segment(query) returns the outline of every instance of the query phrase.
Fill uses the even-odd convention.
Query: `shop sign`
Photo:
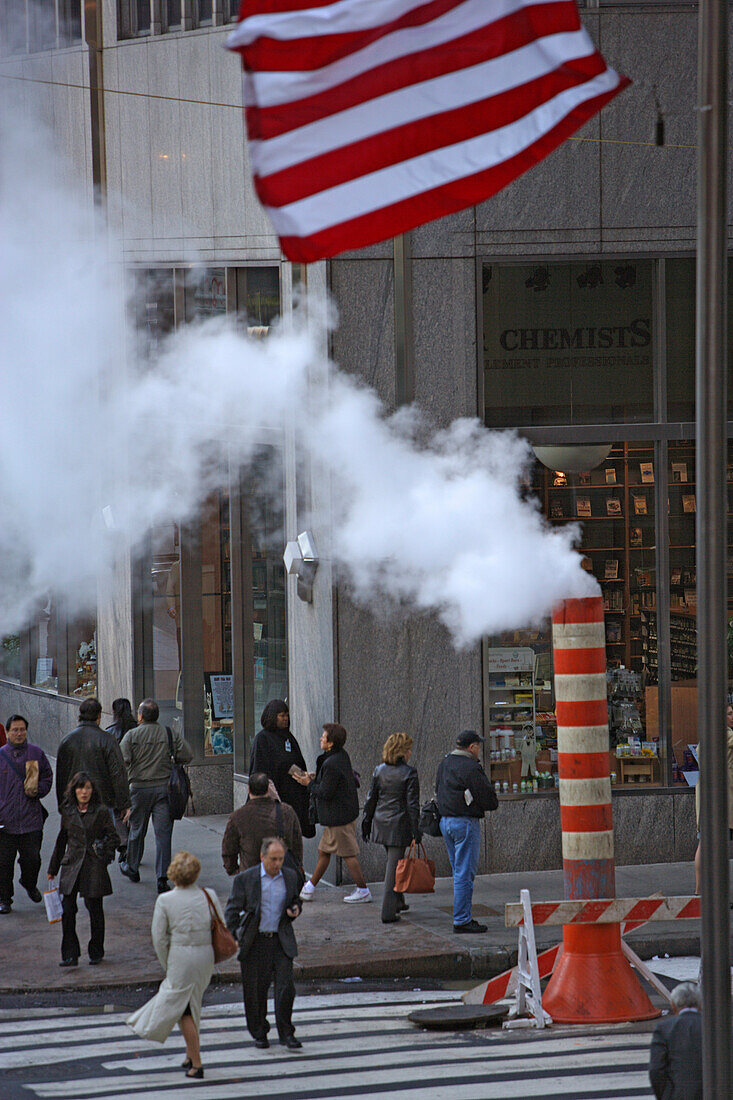
[[[512,648],[507,647],[488,649],[488,671],[492,673],[503,672],[532,672],[534,668],[535,653],[531,648],[525,647]]]

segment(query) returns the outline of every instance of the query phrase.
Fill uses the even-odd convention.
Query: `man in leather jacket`
[[[456,739],[456,747],[439,764],[436,780],[436,801],[441,817],[440,827],[446,844],[454,880],[454,933],[481,933],[487,931],[487,926],[472,919],[472,900],[474,880],[478,869],[480,845],[480,823],[486,812],[496,809],[498,802],[496,794],[479,761],[482,739],[475,730],[463,730]]]
[[[131,804],[126,770],[120,749],[113,735],[99,727],[103,708],[96,698],[90,697],[83,700],[79,709],[79,725],[63,738],[58,750],[56,769],[56,793],[60,809],[67,785],[76,772],[83,771],[90,775],[98,790],[103,803],[125,818],[129,813]]]

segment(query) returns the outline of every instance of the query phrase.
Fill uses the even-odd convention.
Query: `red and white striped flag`
[[[284,254],[293,261],[310,262],[376,242],[487,199],[551,152],[630,82],[608,67],[580,22],[573,0],[242,0],[239,23],[228,39],[228,46],[242,54],[244,103],[256,190],[279,236]]]

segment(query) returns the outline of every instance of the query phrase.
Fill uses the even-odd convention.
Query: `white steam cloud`
[[[549,529],[534,502],[522,498],[522,486],[530,458],[529,446],[511,433],[488,433],[477,421],[457,420],[447,431],[430,432],[413,409],[387,418],[375,394],[322,361],[317,342],[302,325],[283,326],[264,343],[248,340],[232,326],[217,321],[186,328],[168,340],[154,366],[129,366],[134,340],[125,318],[121,256],[91,213],[91,203],[52,148],[51,137],[9,124],[9,112],[0,110],[0,307],[2,330],[0,385],[0,636],[23,625],[53,589],[76,606],[93,599],[95,580],[112,563],[121,539],[135,547],[150,525],[191,516],[218,481],[223,459],[249,460],[265,428],[290,426],[298,446],[332,482],[331,546],[320,544],[362,602],[393,600],[421,612],[438,614],[461,646],[488,632],[538,623],[558,599],[597,593],[596,582],[581,568],[576,528]]]

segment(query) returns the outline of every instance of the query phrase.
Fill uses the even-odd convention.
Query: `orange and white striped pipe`
[[[604,612],[602,597],[564,600],[553,612],[553,640],[558,746],[558,764],[565,899],[615,898],[615,879],[609,753]]]

